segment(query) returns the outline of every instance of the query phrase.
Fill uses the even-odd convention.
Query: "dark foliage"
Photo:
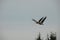
[[[56,40],[56,33],[52,33],[52,31],[50,35],[51,36],[47,35],[47,39],[45,40]],[[38,38],[35,40],[42,40],[39,32]]]
[[[56,34],[55,34],[51,32],[50,39],[51,40],[56,40]]]
[[[41,37],[39,32],[39,34],[37,40],[41,40]]]

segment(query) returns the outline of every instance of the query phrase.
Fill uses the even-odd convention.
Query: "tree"
[[[52,31],[50,35],[50,40],[56,40],[56,33],[52,33]]]
[[[39,34],[37,40],[41,40],[41,37],[39,32]]]

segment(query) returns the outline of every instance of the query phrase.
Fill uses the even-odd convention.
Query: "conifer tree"
[[[37,40],[41,40],[41,37],[39,32],[39,34]]]

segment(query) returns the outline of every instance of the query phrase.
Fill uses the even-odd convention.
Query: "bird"
[[[47,17],[46,15],[45,17],[43,17],[38,21],[37,21],[34,19],[32,19],[36,24],[45,25],[43,24],[45,20]]]

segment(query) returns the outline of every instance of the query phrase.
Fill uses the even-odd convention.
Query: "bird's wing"
[[[45,17],[41,22],[41,24],[44,22],[47,17]]]
[[[43,17],[38,21],[41,22],[43,18]]]
[[[34,19],[31,19],[35,22],[38,22]]]

